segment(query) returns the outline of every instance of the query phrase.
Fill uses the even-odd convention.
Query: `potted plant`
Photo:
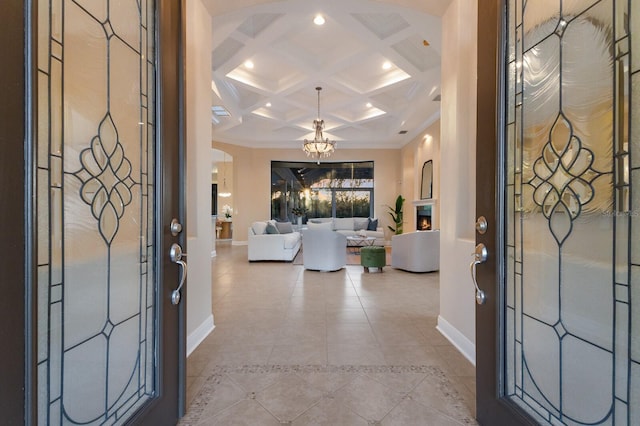
[[[230,221],[232,216],[232,210],[231,206],[227,205],[222,206],[222,210],[225,216],[225,220],[228,221]]]
[[[298,206],[300,207],[294,207],[292,210],[292,214],[297,217],[297,219],[298,225],[302,225],[302,216],[304,216],[308,210],[304,207],[302,206]]]
[[[392,219],[395,224],[395,228],[391,226],[387,226],[391,231],[398,235],[403,233],[403,204],[405,200],[400,194],[396,200],[395,205],[395,209],[390,206],[386,206],[391,210],[388,212]]]

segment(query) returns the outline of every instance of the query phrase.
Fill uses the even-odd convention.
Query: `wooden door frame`
[[[476,307],[476,416],[480,424],[536,425],[537,423],[513,403],[503,398],[500,384],[504,376],[503,361],[501,354],[501,340],[505,335],[501,312],[504,275],[504,213],[504,162],[504,70],[506,43],[505,18],[506,0],[478,0],[478,42],[477,87],[478,103],[477,107],[476,182],[476,216],[485,216],[489,225],[485,234],[476,234],[476,242],[486,244],[489,256],[486,262],[478,266],[478,283],[487,296],[485,305]]]
[[[182,291],[182,299],[178,306],[171,305],[171,295],[179,281],[179,266],[171,262],[168,255],[171,246],[174,242],[186,247],[186,218],[184,192],[185,171],[184,82],[184,59],[185,21],[184,0],[157,0],[158,27],[156,41],[157,45],[156,114],[157,141],[160,152],[156,152],[155,181],[156,206],[160,213],[156,218],[156,277],[163,277],[156,301],[160,319],[165,328],[159,337],[158,348],[160,369],[157,388],[160,393],[154,402],[134,416],[129,423],[136,424],[173,425],[185,414],[186,386],[186,285]],[[179,347],[177,351],[166,351],[163,336],[168,334],[176,338]],[[171,218],[176,218],[183,224],[183,231],[177,236],[172,236],[169,227]],[[166,399],[178,401],[177,408],[161,403]],[[177,374],[173,376],[171,366],[177,366]],[[173,179],[177,175],[181,179]]]
[[[36,383],[31,367],[34,363],[31,356],[36,334],[32,330],[36,320],[28,321],[30,307],[35,304],[34,293],[30,288],[31,278],[35,276],[33,247],[34,219],[33,188],[27,186],[33,162],[28,160],[33,157],[32,147],[33,129],[28,127],[33,111],[26,108],[31,105],[32,94],[28,92],[34,50],[27,47],[26,29],[31,28],[30,21],[35,12],[29,9],[29,0],[0,2],[0,15],[3,19],[0,28],[0,43],[3,47],[3,64],[0,68],[0,93],[4,94],[0,107],[0,147],[3,159],[0,169],[0,186],[2,205],[0,209],[0,223],[4,224],[2,235],[2,249],[0,253],[0,282],[2,286],[2,295],[0,299],[0,312],[2,324],[0,328],[0,342],[9,350],[5,350],[0,365],[0,410],[4,422],[8,424],[26,424],[32,421],[35,408],[27,383]]]

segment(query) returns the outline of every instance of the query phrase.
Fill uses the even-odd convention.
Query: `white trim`
[[[232,246],[246,246],[248,245],[248,241],[232,241]]]
[[[189,356],[208,335],[213,331],[215,327],[213,319],[213,315],[212,314],[199,325],[187,338],[186,347],[187,345],[187,356]]]
[[[476,351],[475,344],[464,335],[441,316],[439,314],[438,319],[438,324],[435,328],[453,345],[476,367]]]

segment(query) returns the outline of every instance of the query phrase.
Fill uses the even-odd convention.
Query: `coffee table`
[[[360,253],[360,248],[374,245],[376,238],[374,237],[352,236],[347,236],[347,248],[351,250],[352,253]]]

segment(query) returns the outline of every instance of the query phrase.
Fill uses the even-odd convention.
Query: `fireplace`
[[[432,230],[432,205],[422,205],[420,206],[416,206],[416,230],[420,231]]]

